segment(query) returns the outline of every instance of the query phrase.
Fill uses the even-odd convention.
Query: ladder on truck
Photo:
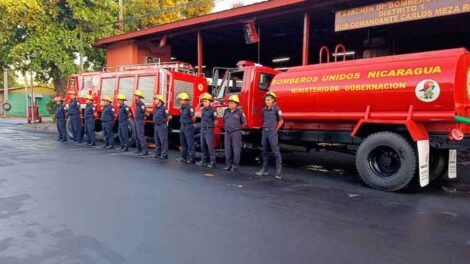
[[[191,64],[183,62],[177,61],[171,62],[149,63],[143,64],[139,64],[121,65],[113,67],[104,67],[103,72],[127,71],[133,71],[153,69],[157,70],[161,69],[165,69],[170,71],[183,73],[188,75],[197,76],[204,76],[204,74],[199,74],[194,68]]]

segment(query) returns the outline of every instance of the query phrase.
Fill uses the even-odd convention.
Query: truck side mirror
[[[217,90],[218,88],[219,71],[217,68],[216,71],[215,69],[213,73],[212,82],[213,90]]]

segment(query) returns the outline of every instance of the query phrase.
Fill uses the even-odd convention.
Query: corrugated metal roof
[[[117,42],[159,33],[163,34],[169,31],[179,29],[177,30],[213,23],[213,24],[218,23],[224,20],[240,18],[247,16],[251,16],[256,13],[270,11],[270,10],[282,8],[288,6],[307,2],[309,0],[272,0],[270,1],[262,2],[219,12],[192,18],[169,23],[148,28],[137,31],[130,32],[114,36],[107,37],[99,40],[94,44],[98,47],[102,47]]]

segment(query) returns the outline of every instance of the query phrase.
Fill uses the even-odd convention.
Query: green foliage
[[[31,71],[36,72],[36,81],[49,83],[52,79],[56,91],[61,91],[65,85],[66,76],[79,71],[77,63],[80,53],[85,58],[83,66],[85,70],[96,70],[105,65],[105,50],[94,48],[94,44],[98,39],[108,36],[117,34],[118,6],[118,1],[114,0],[0,0],[0,69],[9,66],[24,73]],[[126,30],[134,30],[208,13],[213,7],[213,0],[124,0],[125,6]]]
[[[55,120],[55,111],[57,103],[53,100],[49,101],[46,105],[46,109],[52,118],[54,122]]]
[[[17,82],[16,76],[14,72],[10,70],[8,72],[8,86],[11,87],[16,87],[20,85]],[[4,87],[4,73],[2,69],[0,69],[0,89],[3,89]]]
[[[21,72],[32,71],[37,72],[37,81],[47,82],[54,79],[54,84],[63,84],[62,78],[79,70],[76,64],[78,53],[89,59],[84,65],[88,69],[92,70],[97,67],[101,67],[104,63],[104,54],[102,50],[97,50],[93,46],[98,39],[116,33],[113,22],[116,21],[118,7],[116,1],[112,0],[1,0],[0,5],[0,61],[0,68],[8,64]],[[57,90],[64,88],[55,86]]]
[[[210,12],[214,6],[214,0],[136,0],[132,1],[125,1],[124,10],[125,18],[125,31],[141,29],[178,20],[189,18],[206,14]]]

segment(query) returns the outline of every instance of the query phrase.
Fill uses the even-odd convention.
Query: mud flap
[[[448,172],[448,177],[449,179],[453,179],[457,178],[457,150],[453,149],[450,149],[449,151],[449,155]]]
[[[418,154],[419,164],[419,182],[421,187],[426,187],[429,183],[429,161],[430,149],[429,140],[418,140],[417,143]]]

